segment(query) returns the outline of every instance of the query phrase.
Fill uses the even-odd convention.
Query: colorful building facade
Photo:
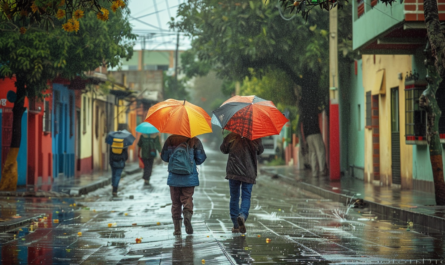
[[[418,107],[418,99],[426,86],[423,50],[426,44],[426,32],[423,11],[423,0],[407,0],[402,3],[396,2],[391,6],[385,6],[382,2],[366,1],[353,1],[353,49],[361,53],[361,57],[352,67],[348,78],[349,84],[343,87],[342,107],[342,139],[348,139],[348,143],[342,143],[342,155],[343,167],[354,176],[377,185],[387,185],[395,188],[434,191],[432,171],[429,159],[428,147],[425,140],[426,124],[426,114]],[[440,89],[437,96],[439,105],[445,114],[445,96],[444,89]],[[438,0],[440,21],[445,21],[445,0]],[[445,118],[441,116],[439,132],[445,141]]]
[[[97,75],[89,77],[79,85],[59,77],[49,84],[49,88],[43,100],[25,100],[26,110],[22,118],[22,134],[20,150],[17,158],[18,166],[18,186],[27,186],[36,189],[49,190],[53,182],[59,179],[78,177],[97,172],[106,172],[109,168],[108,164],[109,148],[105,142],[105,138],[109,132],[121,129],[128,129],[136,136],[135,127],[145,116],[148,107],[140,103],[135,97],[125,86],[107,81],[105,74],[98,79]],[[12,111],[13,103],[8,101],[7,96],[8,91],[15,91],[15,79],[0,79],[0,122],[2,126],[0,132],[1,147],[0,158],[2,167],[9,149],[10,142],[12,135]],[[136,143],[129,147],[132,161],[137,161]]]

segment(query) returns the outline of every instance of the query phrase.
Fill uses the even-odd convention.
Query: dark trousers
[[[149,181],[152,173],[153,164],[154,162],[154,158],[149,158],[147,159],[142,159],[144,165],[143,178],[143,179]]]
[[[172,206],[171,210],[173,219],[181,219],[183,210],[187,210],[192,213],[193,213],[193,200],[194,188],[196,187],[174,187],[170,186],[170,193],[172,202]]]
[[[122,172],[123,172],[123,168],[116,168],[112,167],[112,186],[117,188],[119,184]]]

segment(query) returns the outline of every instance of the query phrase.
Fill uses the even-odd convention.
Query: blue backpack
[[[193,173],[193,166],[194,164],[190,157],[190,153],[189,152],[190,148],[187,141],[178,145],[173,151],[169,159],[168,170],[169,172],[180,175],[189,175]]]

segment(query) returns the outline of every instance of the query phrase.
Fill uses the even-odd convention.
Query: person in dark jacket
[[[137,144],[139,148],[138,152],[138,156],[142,159],[144,166],[143,174],[142,178],[144,179],[144,183],[148,186],[151,177],[154,160],[156,158],[157,152],[161,153],[161,145],[159,135],[159,133],[155,134],[150,135],[146,134],[142,134]]]
[[[230,193],[230,213],[233,224],[232,232],[235,233],[239,232],[244,233],[246,232],[245,223],[248,217],[249,213],[252,188],[256,182],[257,172],[257,156],[263,153],[264,150],[261,139],[250,140],[235,133],[230,133],[225,137],[223,142],[220,147],[221,152],[225,154],[229,154],[226,170],[226,177],[229,181]],[[241,191],[241,208],[240,205],[240,189]]]
[[[114,152],[113,149],[115,148],[110,147],[110,153],[109,160],[110,166],[112,170],[112,194],[115,198],[117,196],[118,186],[120,181],[121,175],[125,166],[125,162],[128,158],[128,153],[127,148],[124,148],[120,154]]]
[[[171,212],[175,230],[173,235],[181,235],[181,226],[182,214],[184,217],[184,224],[187,234],[193,234],[193,229],[191,225],[191,218],[193,214],[193,197],[195,186],[199,186],[199,180],[198,176],[197,165],[201,165],[207,158],[201,142],[197,137],[191,138],[179,135],[171,135],[165,142],[161,154],[161,159],[166,162],[170,162],[170,159],[177,146],[185,142],[189,147],[189,155],[192,162],[193,160],[192,173],[188,175],[176,174],[169,171],[167,183],[170,187],[170,192],[172,203]]]

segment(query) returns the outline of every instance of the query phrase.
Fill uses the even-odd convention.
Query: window
[[[83,124],[82,128],[83,126],[83,134],[87,133],[86,132],[86,115],[87,117],[86,110],[86,96],[84,96],[83,99],[82,109],[83,115],[82,120]]]
[[[357,0],[357,14],[358,18],[362,16],[364,14],[365,10],[365,1],[363,0]]]
[[[69,99],[69,119],[70,117],[69,121],[70,123],[69,127],[70,135],[70,139],[74,134],[74,102],[74,98],[72,94],[70,94]]]
[[[409,139],[414,141],[416,137],[424,137],[426,134],[426,112],[420,109],[419,104],[419,99],[422,93],[425,89],[427,84],[423,81],[419,81],[409,80],[405,82],[405,119],[406,137],[414,137],[414,139]]]
[[[45,100],[44,99],[44,104],[43,121],[43,132],[48,133],[52,132],[51,131],[51,117],[50,102]]]
[[[90,98],[88,98],[88,108],[92,113],[92,109],[90,109],[90,105],[91,107],[90,102]],[[88,125],[90,120],[89,116],[91,115],[87,115],[87,119]]]
[[[99,121],[100,123],[99,118],[99,107],[100,106],[96,105],[95,112],[95,136],[97,140],[99,136]]]
[[[372,106],[371,91],[367,91],[369,92],[366,92],[366,123],[365,127],[370,129],[372,125]]]
[[[361,131],[361,107],[359,103],[358,106],[358,130]]]

